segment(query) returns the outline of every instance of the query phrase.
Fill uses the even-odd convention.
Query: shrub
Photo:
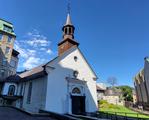
[[[107,104],[109,103],[105,100],[100,100],[99,103],[99,105],[103,104]]]

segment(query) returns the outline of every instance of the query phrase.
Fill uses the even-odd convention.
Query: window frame
[[[9,54],[11,49],[9,48],[11,47],[7,47],[6,46],[5,54]],[[8,51],[7,52],[7,48],[10,50]]]
[[[10,43],[12,42],[12,39],[13,37],[9,35],[7,38],[7,42]]]
[[[5,69],[1,69],[0,71],[1,75],[0,76],[3,77],[5,76]]]
[[[27,99],[27,104],[30,104],[31,102],[32,90],[32,82],[29,82],[28,90]]]
[[[8,96],[14,96],[15,94],[15,88],[16,90],[15,85],[10,85],[8,89]]]
[[[11,59],[10,63],[11,67],[16,68],[16,64],[17,64],[16,60]]]

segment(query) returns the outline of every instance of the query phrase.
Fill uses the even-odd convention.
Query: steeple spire
[[[64,25],[72,25],[70,14],[69,12],[67,15],[66,24]]]

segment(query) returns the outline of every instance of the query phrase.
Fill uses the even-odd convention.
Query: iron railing
[[[149,120],[149,118],[142,118],[140,114],[138,113],[133,113],[121,112],[117,112],[105,111],[107,112],[101,111],[99,111],[95,113],[90,113],[90,116],[94,116],[94,117],[106,119],[115,120]]]

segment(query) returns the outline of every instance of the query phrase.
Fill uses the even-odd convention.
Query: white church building
[[[83,54],[79,48],[79,43],[74,40],[74,32],[75,28],[72,23],[68,13],[66,23],[62,28],[63,32],[63,38],[58,45],[58,56],[52,60],[45,64],[39,66],[28,71],[8,77],[4,82],[4,83],[1,95],[4,105],[11,105],[18,108],[28,112],[34,113],[38,113],[40,110],[44,110],[63,114],[67,113],[72,114],[81,114],[87,112],[94,112],[98,110],[97,100],[96,85],[97,76],[85,58]]]

